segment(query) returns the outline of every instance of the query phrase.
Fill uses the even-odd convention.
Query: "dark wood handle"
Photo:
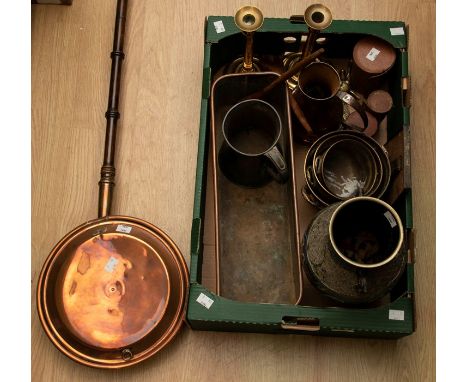
[[[122,64],[125,56],[123,50],[125,26],[127,7],[127,0],[118,0],[116,13],[113,48],[111,55],[112,63],[109,88],[108,107],[105,116],[107,121],[106,126],[106,131],[104,157],[103,164],[101,168],[101,177],[99,183],[99,197],[98,216],[103,217],[111,214],[112,199],[115,175],[114,158],[117,129],[117,124],[120,114],[118,110]]]

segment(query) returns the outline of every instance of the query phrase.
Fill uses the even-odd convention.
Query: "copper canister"
[[[394,65],[396,58],[396,52],[392,45],[382,39],[372,36],[368,36],[358,41],[354,47],[353,52],[353,58],[354,64],[351,71],[350,85],[353,90],[367,97],[370,92],[381,87],[387,73]]]
[[[385,118],[386,114],[390,111],[393,106],[393,100],[391,96],[387,91],[380,89],[371,92],[367,98],[366,103],[367,107],[370,111],[376,118],[379,123]]]

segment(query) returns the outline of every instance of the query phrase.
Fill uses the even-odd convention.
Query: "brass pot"
[[[305,232],[302,245],[303,251],[304,269],[310,281],[323,293],[336,300],[344,303],[365,304],[378,300],[394,287],[403,273],[406,265],[406,253],[403,248],[404,236],[404,229],[398,214],[391,206],[379,199],[370,197],[355,197],[343,202],[334,204],[322,210],[318,213]]]

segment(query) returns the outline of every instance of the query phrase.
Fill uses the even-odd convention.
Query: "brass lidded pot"
[[[117,6],[108,107],[105,150],[99,190],[99,218],[82,224],[63,237],[52,250],[45,262],[39,277],[37,292],[37,305],[40,321],[48,337],[61,352],[81,364],[98,368],[120,368],[130,366],[149,358],[171,341],[183,323],[188,296],[188,270],[182,255],[174,242],[159,228],[138,218],[111,215],[111,206],[115,172],[114,163],[114,154],[117,123],[119,116],[118,105],[122,62],[124,58],[123,45],[127,0],[117,0]]]

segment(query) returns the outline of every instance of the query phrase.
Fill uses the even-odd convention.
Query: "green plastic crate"
[[[388,305],[366,309],[304,306],[283,304],[247,303],[230,300],[217,295],[203,286],[201,280],[203,261],[203,224],[205,204],[205,188],[210,126],[210,116],[209,103],[212,73],[223,63],[242,55],[244,38],[235,25],[233,17],[221,16],[209,16],[205,23],[205,41],[199,139],[193,218],[191,238],[190,292],[187,316],[190,326],[196,330],[208,330],[246,332],[291,333],[354,337],[398,338],[413,333],[415,329],[414,304],[414,258],[411,247],[413,228],[412,224],[411,187],[408,170],[405,175],[404,192],[394,205],[398,211],[406,227],[407,232],[405,244],[412,260],[408,262],[405,274],[400,281],[397,296]],[[399,52],[395,66],[398,76],[390,87],[396,109],[389,118],[387,131],[389,139],[401,132],[404,132],[405,152],[404,162],[409,171],[409,105],[405,91],[402,87],[403,79],[409,78],[407,46],[407,28],[403,22],[357,21],[334,20],[330,27],[322,33],[375,35],[391,43]],[[255,51],[262,50],[272,53],[280,53],[285,48],[280,44],[273,42],[271,37],[298,36],[296,46],[290,47],[291,51],[297,51],[301,35],[307,32],[306,26],[302,24],[292,24],[288,19],[265,18],[262,28],[255,33]],[[221,21],[225,31],[218,32],[213,23]],[[302,330],[304,324],[310,330]],[[404,34],[397,34],[403,30]]]

